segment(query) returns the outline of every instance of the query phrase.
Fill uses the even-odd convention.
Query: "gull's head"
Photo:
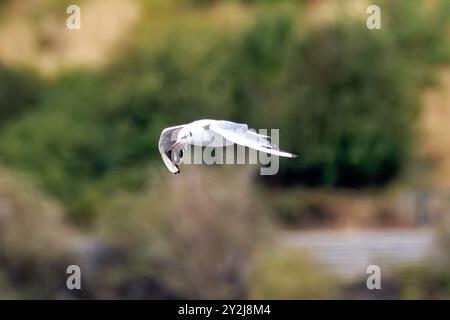
[[[172,145],[171,150],[173,150],[179,146],[180,146],[183,148],[181,149],[185,149],[186,146],[192,142],[193,137],[191,131],[185,127],[183,127],[178,133],[176,142]]]

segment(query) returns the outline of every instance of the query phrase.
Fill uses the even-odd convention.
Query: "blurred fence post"
[[[428,210],[429,194],[429,190],[423,189],[419,189],[416,193],[416,197],[415,216],[415,223],[418,225],[424,225],[428,223]]]

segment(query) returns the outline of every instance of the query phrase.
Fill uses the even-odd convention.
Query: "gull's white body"
[[[221,136],[210,129],[210,126],[216,122],[216,120],[203,119],[195,121],[186,125],[180,130],[178,138],[180,138],[183,136],[183,132],[187,131],[192,133],[192,139],[190,142],[190,144],[197,146],[222,147],[234,144],[234,143],[225,139]]]
[[[189,144],[197,146],[222,147],[237,144],[242,145],[260,151],[280,156],[293,158],[297,155],[275,149],[275,146],[269,142],[268,137],[249,130],[247,125],[236,123],[230,121],[205,119],[195,121],[191,123],[167,128],[162,131],[158,145],[160,153],[167,168],[173,173],[180,173],[178,165],[182,160],[174,161],[172,154],[172,150],[176,147],[180,147],[184,151]]]

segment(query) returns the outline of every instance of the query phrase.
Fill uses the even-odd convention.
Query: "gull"
[[[164,163],[169,170],[175,174],[180,173],[179,164],[181,164],[183,155],[189,145],[215,147],[223,147],[235,144],[245,146],[260,151],[279,156],[291,158],[297,157],[296,155],[283,151],[279,150],[269,142],[268,137],[249,130],[247,124],[237,123],[231,121],[203,119],[186,124],[169,127],[164,129],[160,136],[158,147]]]

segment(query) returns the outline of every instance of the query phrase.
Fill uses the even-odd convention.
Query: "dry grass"
[[[69,248],[77,235],[74,231],[64,220],[64,213],[60,206],[40,193],[30,184],[3,170],[0,170],[0,258],[9,266],[15,266],[31,265],[36,266],[43,265],[72,252]]]
[[[420,125],[421,133],[419,143],[419,156],[423,157],[430,165],[430,170],[428,170],[425,183],[437,187],[446,188],[450,187],[450,97],[450,68],[444,68],[439,73],[439,85],[429,89],[425,92],[423,106],[420,119]]]
[[[327,274],[322,265],[316,262],[308,253],[297,250],[273,247],[264,250],[261,254],[256,256],[252,263],[250,270],[250,297],[253,299],[331,299],[337,297],[338,293],[338,282],[331,276]]]
[[[102,213],[97,223],[103,234],[117,242],[137,257],[135,271],[150,274],[155,271],[173,291],[192,298],[233,298],[246,296],[245,269],[253,251],[262,240],[270,237],[265,226],[266,210],[256,195],[251,171],[233,166],[225,169],[191,166],[185,166],[181,175],[169,175],[166,171],[161,179],[154,177],[147,191],[138,196],[134,195],[125,196]]]
[[[139,9],[138,2],[134,0],[85,0],[79,3],[81,10],[81,30],[70,30],[66,28],[66,20],[68,16],[65,11],[66,7],[61,5],[54,8],[48,5],[43,1],[10,2],[4,9],[4,19],[0,23],[0,61],[8,65],[32,67],[46,74],[54,73],[65,67],[85,66],[91,68],[96,68],[102,66],[115,56],[132,28],[139,19]]]
[[[267,202],[277,214],[282,225],[292,228],[301,228],[305,229],[316,228],[337,228],[341,229],[364,228],[409,227],[414,225],[414,196],[403,190],[398,191],[394,190],[383,191],[371,190],[362,190],[306,189],[298,188],[287,191],[273,193],[266,196]]]
[[[222,298],[245,297],[245,288],[244,269],[248,260],[257,244],[257,240],[261,235],[261,224],[265,214],[264,209],[253,192],[251,173],[234,168],[221,173],[212,170],[192,168],[177,182],[169,186],[168,190],[173,199],[173,210],[167,218],[167,240],[170,245],[171,258],[175,267],[175,276],[171,274],[170,281],[191,293],[198,298]]]

